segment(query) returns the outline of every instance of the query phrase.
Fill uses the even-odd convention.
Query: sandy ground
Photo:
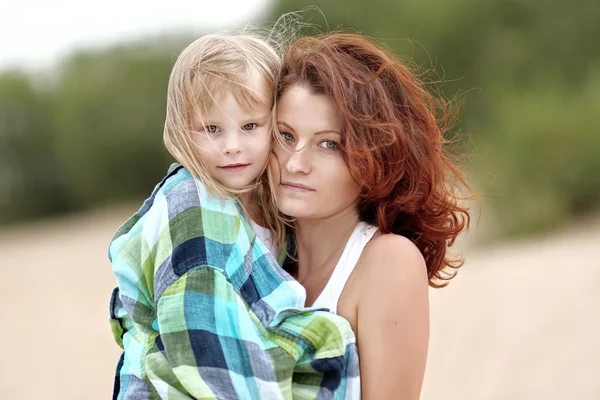
[[[532,241],[486,248],[467,248],[468,262],[448,288],[431,292],[432,333],[429,359],[422,399],[517,400],[532,399],[555,400],[561,399],[600,400],[600,263],[597,253],[600,249],[600,223]],[[112,339],[108,322],[108,301],[114,281],[106,255],[107,244],[118,226],[133,209],[97,213],[0,231],[0,315],[2,352],[0,399],[106,399],[111,397],[113,372],[120,351]]]
[[[580,227],[538,240],[502,245],[487,249],[473,249],[467,252],[468,261],[457,277],[447,288],[431,291],[431,330],[430,353],[422,398],[426,400],[443,399],[510,400],[540,399],[547,400],[571,399],[582,400],[600,400],[600,257],[600,222],[592,226]]]

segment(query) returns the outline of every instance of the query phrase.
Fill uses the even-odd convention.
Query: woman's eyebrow
[[[283,126],[292,131],[294,131],[294,129],[288,124],[282,121],[277,121],[277,124],[283,125]]]
[[[339,131],[333,130],[322,130],[314,133],[312,134],[315,135],[332,134],[336,134],[341,136],[341,134]],[[277,124],[283,125],[283,126],[292,131],[294,131],[294,128],[290,126],[290,125],[283,121],[277,121]]]
[[[331,133],[336,134],[341,136],[341,133],[335,130],[324,130],[316,132],[315,131],[314,135],[333,134]]]

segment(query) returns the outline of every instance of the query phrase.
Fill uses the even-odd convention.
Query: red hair
[[[393,233],[407,237],[417,246],[425,259],[430,286],[441,287],[456,274],[463,261],[449,258],[445,250],[469,224],[470,220],[467,209],[459,205],[458,184],[468,189],[464,176],[444,148],[445,122],[436,120],[436,110],[443,110],[442,116],[448,116],[446,103],[428,93],[417,77],[395,55],[360,35],[334,32],[315,37],[301,37],[294,42],[285,54],[282,73],[277,92],[279,97],[290,86],[298,84],[317,94],[327,95],[336,103],[344,116],[344,126],[341,144],[345,161],[352,177],[363,189],[357,205],[361,219],[379,227],[382,233]]]

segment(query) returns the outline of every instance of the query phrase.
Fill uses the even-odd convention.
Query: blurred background
[[[312,0],[222,0],[217,2],[172,0],[159,6],[140,1],[87,3],[66,0],[50,2],[1,0],[0,5],[0,268],[0,341],[4,343],[0,379],[2,399],[103,399],[111,397],[113,372],[120,352],[111,336],[108,320],[108,300],[115,282],[106,256],[108,243],[116,230],[139,206],[165,172],[171,161],[162,144],[166,89],[170,69],[180,51],[195,38],[212,31],[275,21],[280,14],[316,4],[323,12],[309,11],[304,16],[324,31],[339,27],[372,36],[423,70],[430,88],[461,105],[455,130],[455,149],[481,201],[474,204],[473,227],[456,246],[468,261],[448,287],[431,291],[431,346],[422,399],[600,399],[600,260],[600,4],[591,0],[533,2],[521,0]]]

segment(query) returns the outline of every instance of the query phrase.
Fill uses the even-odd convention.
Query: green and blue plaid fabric
[[[238,203],[233,200],[221,200],[211,195],[203,184],[182,167],[175,165],[137,212],[118,230],[110,245],[109,254],[118,283],[111,300],[111,324],[115,338],[124,351],[117,367],[114,397],[120,399],[347,399],[360,397],[359,366],[354,334],[346,320],[325,310],[305,308],[305,292],[301,285],[282,269],[248,224]]]

